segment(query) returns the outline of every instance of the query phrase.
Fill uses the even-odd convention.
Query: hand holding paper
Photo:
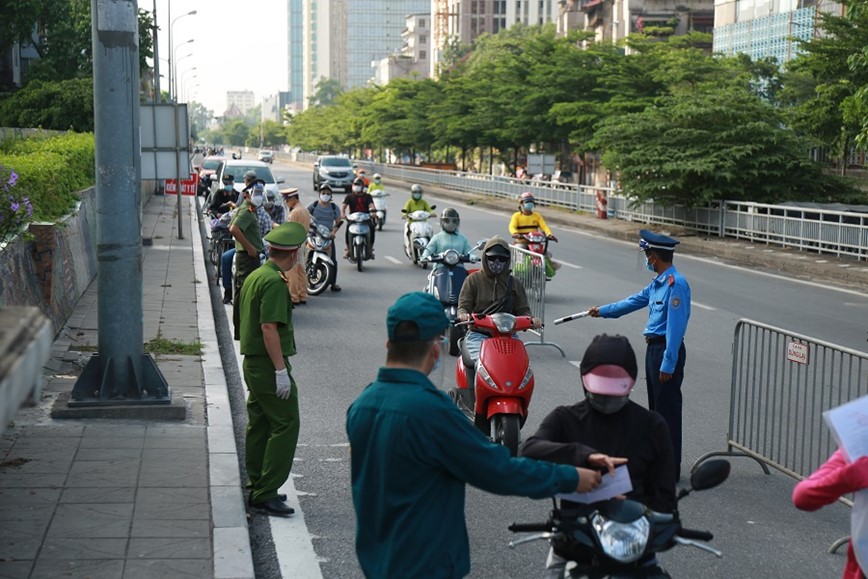
[[[614,471],[614,475],[607,474],[602,476],[601,484],[589,492],[561,494],[555,495],[560,499],[586,504],[610,499],[628,493],[633,490],[627,466],[618,466]]]

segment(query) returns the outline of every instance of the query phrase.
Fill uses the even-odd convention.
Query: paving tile
[[[240,473],[237,454],[210,454],[209,475],[210,484],[220,486],[236,486],[240,485]]]
[[[63,486],[68,476],[66,473],[50,473],[44,474],[22,473],[0,472],[0,488],[19,488],[32,489],[39,488],[59,488]]]
[[[46,559],[38,559],[30,579],[55,579],[59,577],[77,579],[117,579],[123,576],[125,563],[123,559],[111,560],[69,560],[65,561]]]
[[[23,427],[20,430],[16,429],[9,433],[24,438],[63,438],[80,437],[84,430],[84,426],[78,425],[70,425],[41,426],[36,425]]]
[[[204,463],[194,465],[185,465],[161,463],[158,468],[154,467],[155,463],[150,463],[149,469],[143,468],[139,480],[139,487],[164,487],[168,486],[185,487],[198,487],[207,482],[207,470]]]
[[[80,448],[75,455],[75,460],[80,461],[89,461],[122,460],[139,459],[142,455],[142,447],[124,448],[110,448]]]
[[[135,508],[135,519],[157,519],[164,520],[169,519],[192,520],[210,520],[210,505],[204,502],[198,503],[189,502],[180,503],[137,501]]]
[[[11,489],[0,489],[0,521],[19,520],[49,520],[55,511],[60,495],[60,489]]]
[[[145,438],[144,445],[145,449],[199,449],[204,450],[206,447],[206,441],[204,437],[176,437],[166,436],[160,437]]]
[[[0,579],[28,579],[32,568],[33,568],[33,560],[23,561],[6,561],[0,560]]]
[[[245,507],[244,508],[246,492],[243,494],[239,484],[234,486],[211,486],[212,514],[214,527],[232,527],[245,526],[247,523]]]
[[[130,538],[127,558],[134,559],[208,559],[212,556],[210,537],[202,538],[180,537],[162,538]]]
[[[61,438],[52,438],[49,442],[44,438],[35,437],[37,438],[17,438],[13,447],[13,452],[23,452],[22,449],[35,450],[44,449],[48,443],[53,450],[58,451],[67,449],[72,455],[81,442],[81,438],[77,437]]]
[[[85,503],[89,504],[110,503],[132,503],[135,501],[136,493],[135,487],[129,486],[127,487],[108,487],[86,488],[82,487],[68,488],[64,489],[60,499],[60,503]]]
[[[123,559],[126,553],[128,538],[102,538],[98,539],[90,538],[47,537],[39,554],[39,560],[49,559],[76,560]]]
[[[134,560],[130,559],[127,563],[122,579],[200,579],[213,577],[213,568],[210,560],[202,559],[198,560],[184,559],[176,559],[166,560],[152,559]]]
[[[215,575],[216,579],[254,578],[253,562],[250,547],[248,527],[244,526],[233,528],[219,528],[214,530]]]
[[[211,528],[210,520],[206,519],[200,520],[143,519],[134,516],[131,533],[131,537],[142,538],[164,538],[177,537],[206,538],[210,540]]]
[[[116,424],[93,424],[87,426],[84,431],[84,438],[95,437],[131,437],[144,436],[146,431],[146,425]]]
[[[132,519],[133,503],[114,503],[112,504],[62,504],[58,506],[55,516],[48,530],[48,537],[117,538],[123,538],[128,536]]]
[[[72,456],[60,456],[55,453],[44,453],[40,455],[29,454],[22,456],[17,453],[11,453],[6,460],[23,459],[27,461],[18,465],[0,468],[0,473],[25,474],[35,474],[68,473],[72,462]]]
[[[115,461],[74,461],[71,467],[66,486],[71,487],[117,487],[134,486],[139,473],[140,461],[136,460],[119,460]]]
[[[147,502],[184,503],[190,502],[199,503],[209,503],[209,491],[204,480],[203,484],[197,487],[185,487],[179,488],[170,486],[162,487],[143,487],[138,489],[136,500],[137,504]]]
[[[150,425],[147,430],[147,438],[164,437],[194,437],[204,439],[206,431],[205,427],[201,426],[164,425],[163,425]]]
[[[23,521],[4,521],[0,527],[0,560],[18,560],[35,559],[43,538],[45,531],[48,526],[48,521],[21,520]]]
[[[145,438],[136,436],[121,436],[117,437],[88,437],[81,439],[80,448],[111,449],[124,448],[131,449],[136,448],[140,449],[144,447]]]
[[[144,448],[142,454],[143,461],[148,462],[155,461],[153,462],[164,461],[175,462],[181,464],[193,464],[207,461],[207,454],[204,449],[194,448]]]

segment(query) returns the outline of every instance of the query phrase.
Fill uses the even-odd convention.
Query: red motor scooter
[[[472,320],[460,324],[474,326],[474,329],[492,335],[482,343],[476,369],[462,341],[461,355],[456,364],[457,403],[470,397],[461,395],[460,391],[472,388],[475,393],[475,402],[472,409],[475,425],[495,442],[508,448],[513,456],[517,454],[521,428],[526,420],[534,385],[534,377],[524,343],[512,334],[532,328],[532,318],[528,316],[514,316],[508,313],[501,312],[488,315],[472,314]],[[474,376],[468,385],[468,374]]]
[[[546,274],[546,281],[550,281],[555,274],[559,266],[554,263],[548,255],[548,248],[549,242],[556,239],[550,238],[540,231],[536,230],[522,234],[515,234],[513,237],[516,245],[534,253],[540,254],[544,256],[542,263],[540,263],[540,258],[535,257],[531,258],[525,254],[523,260],[519,259],[513,266],[514,270],[521,271],[532,263],[534,265],[544,265]]]

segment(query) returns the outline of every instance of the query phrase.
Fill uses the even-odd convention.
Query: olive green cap
[[[264,241],[272,248],[278,250],[289,250],[296,249],[304,243],[307,235],[303,226],[296,222],[286,222],[273,229],[264,237]]]

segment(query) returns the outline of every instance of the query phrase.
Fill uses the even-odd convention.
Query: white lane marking
[[[570,361],[569,363],[575,366],[580,369],[581,369],[581,361]]]
[[[566,266],[573,269],[583,269],[583,267],[581,266],[566,262],[559,260],[555,260],[562,265]]]
[[[718,309],[716,308],[711,306],[705,305],[695,301],[691,300],[691,306],[695,306],[700,308],[703,309],[711,311],[715,311]]]
[[[390,256],[386,255],[388,256],[384,256],[387,261],[389,261],[394,264],[401,265],[402,261],[394,257]]]

